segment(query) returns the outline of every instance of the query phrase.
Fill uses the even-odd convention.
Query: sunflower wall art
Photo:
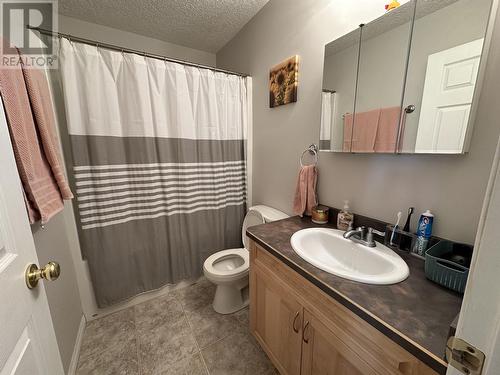
[[[298,55],[296,55],[287,59],[281,63],[273,67],[270,71],[270,80],[269,84],[270,96],[270,106],[271,108],[282,105],[288,104],[297,101],[298,71]]]

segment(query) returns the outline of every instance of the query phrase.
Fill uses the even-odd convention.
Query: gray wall
[[[59,32],[66,33],[80,37],[125,47],[139,50],[170,57],[211,66],[215,66],[216,60],[215,54],[186,47],[163,41],[143,36],[129,32],[91,23],[70,17],[59,15]]]
[[[324,45],[355,28],[360,22],[367,22],[382,14],[384,1],[361,1],[356,6],[351,2],[324,0],[305,0],[298,2],[271,0],[217,55],[217,66],[248,72],[253,76],[253,114],[254,128],[253,185],[254,203],[268,204],[291,214],[292,199],[298,168],[298,158],[303,149],[319,139],[320,101]],[[341,208],[343,200],[349,199],[355,212],[388,221],[394,221],[397,211],[403,211],[410,205],[415,206],[418,214],[428,207],[436,213],[435,234],[459,241],[473,242],[475,235],[492,160],[500,129],[500,106],[495,103],[500,85],[500,19],[497,20],[470,151],[466,156],[384,155],[360,155],[321,153],[320,158],[319,196],[322,203]],[[298,102],[272,109],[268,105],[268,73],[271,66],[294,54],[300,54]]]

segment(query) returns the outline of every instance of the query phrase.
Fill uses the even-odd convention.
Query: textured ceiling
[[[200,50],[211,52],[216,52],[226,44],[269,0],[121,0],[59,0],[58,5],[60,13],[67,16],[127,31]]]

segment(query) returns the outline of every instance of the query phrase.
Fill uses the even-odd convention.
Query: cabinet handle
[[[306,338],[306,333],[308,329],[310,323],[311,322],[307,321],[306,322],[303,329],[303,341],[307,344],[309,342],[309,338]]]
[[[296,334],[297,332],[298,334],[299,330],[300,329],[296,328],[296,324],[298,317],[299,319],[300,313],[301,312],[297,311],[294,318],[293,323],[293,329]]]

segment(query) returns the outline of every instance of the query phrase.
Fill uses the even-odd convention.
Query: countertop
[[[450,327],[460,310],[462,299],[461,295],[440,286],[426,279],[424,271],[424,261],[404,251],[396,251],[409,266],[410,274],[406,280],[397,284],[389,285],[371,285],[347,280],[323,271],[310,264],[298,256],[291,247],[290,240],[292,234],[301,229],[313,227],[326,227],[335,228],[335,225],[315,225],[307,218],[295,217],[247,228],[247,235],[270,253],[317,286],[418,358],[440,373],[446,373],[446,365],[443,359]]]

